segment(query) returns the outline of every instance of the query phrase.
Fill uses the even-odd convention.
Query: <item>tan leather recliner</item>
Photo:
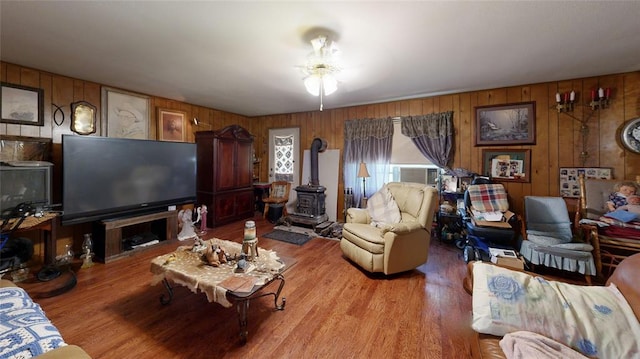
[[[381,228],[371,225],[371,218],[366,209],[351,208],[347,210],[347,222],[344,226],[340,246],[345,256],[369,272],[382,272],[388,275],[413,269],[427,262],[433,219],[438,200],[437,189],[422,184],[397,182],[392,182],[385,185],[390,191],[399,208],[402,218],[400,223],[386,224]]]

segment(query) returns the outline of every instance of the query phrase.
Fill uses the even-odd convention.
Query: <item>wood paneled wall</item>
[[[0,123],[0,134],[6,135],[53,138],[53,148],[52,159],[54,163],[53,174],[53,203],[61,203],[61,164],[62,160],[61,145],[62,134],[72,134],[70,127],[70,106],[72,102],[84,100],[97,107],[97,126],[99,135],[101,126],[101,84],[63,76],[0,61],[0,81],[5,82],[44,89],[44,126],[21,125]],[[161,108],[185,111],[187,115],[186,133],[188,142],[194,142],[195,136],[195,131],[203,131],[222,128],[235,123],[249,130],[251,119],[245,116],[203,107],[159,97],[150,96],[150,138],[157,138],[157,109]],[[62,254],[65,244],[72,244],[75,250],[80,250],[79,246],[82,242],[83,234],[91,231],[90,223],[70,226],[61,226],[58,230],[57,253]],[[64,114],[64,121],[59,127],[52,118],[54,111],[53,104],[60,107]],[[44,249],[41,243],[34,243],[34,251],[40,258],[44,257]],[[199,119],[200,125],[195,127],[190,120],[195,117]],[[59,124],[63,117],[58,113],[55,119]]]
[[[528,146],[508,146],[503,148],[531,148],[531,183],[505,182],[514,210],[521,213],[524,195],[555,196],[559,194],[559,167],[612,167],[615,179],[633,179],[640,174],[640,155],[624,150],[619,139],[620,128],[625,122],[640,116],[640,71],[627,73],[468,92],[423,98],[317,111],[254,117],[253,118],[172,100],[151,96],[151,135],[156,136],[157,107],[186,111],[188,120],[196,116],[204,124],[197,129],[189,122],[187,126],[187,140],[193,142],[195,131],[221,128],[231,124],[240,124],[256,136],[254,144],[257,156],[266,160],[268,128],[300,127],[302,151],[310,148],[313,138],[320,137],[327,141],[329,149],[343,149],[343,127],[346,120],[428,114],[436,112],[453,111],[455,132],[453,166],[481,172],[481,156],[483,147],[474,147],[475,122],[474,107],[529,101],[536,101],[536,144]],[[70,133],[69,104],[74,101],[85,100],[98,107],[98,128],[100,124],[101,85],[12,64],[0,62],[2,81],[45,89],[45,127],[0,124],[0,134],[53,138],[55,150],[63,134]],[[585,147],[589,154],[584,164],[580,157],[583,147],[579,121],[555,111],[555,93],[575,90],[578,104],[587,104],[591,89],[609,86],[612,90],[612,106],[594,114],[588,122],[589,130]],[[65,123],[59,127],[52,122],[52,103],[62,107],[65,114]],[[577,105],[572,115],[580,119],[589,115],[590,107]],[[342,212],[343,175],[341,170],[339,181],[338,213]],[[267,178],[268,168],[262,165],[260,177],[264,182]],[[332,96],[341,96],[338,92]]]
[[[640,155],[624,150],[619,139],[620,127],[627,121],[640,116],[640,72],[621,74],[476,91],[336,109],[252,118],[251,133],[266,134],[270,128],[291,127],[301,127],[301,148],[308,149],[313,139],[319,137],[327,139],[329,149],[343,149],[343,129],[345,120],[417,115],[449,111],[453,111],[455,132],[453,168],[462,167],[478,173],[482,171],[482,149],[487,147],[474,147],[475,125],[475,106],[492,105],[530,101],[536,101],[536,144],[525,146],[500,146],[504,148],[531,149],[531,183],[505,182],[514,211],[522,213],[523,197],[527,195],[559,196],[559,167],[612,167],[615,179],[633,179],[640,174]],[[612,100],[610,108],[595,112],[588,122],[589,129],[585,148],[589,154],[584,164],[579,156],[583,148],[579,122],[566,114],[558,114],[555,108],[555,93],[573,91],[577,92],[577,103],[586,104],[590,99],[590,90],[599,87],[610,87],[612,91]],[[589,106],[576,106],[572,115],[580,120],[587,117],[591,110]],[[266,157],[267,145],[264,136],[256,142],[258,156]],[[343,174],[340,173],[338,207],[342,205]],[[267,179],[267,168],[262,168],[261,179]],[[571,212],[575,207],[575,200],[568,200]],[[332,96],[340,96],[339,92]]]

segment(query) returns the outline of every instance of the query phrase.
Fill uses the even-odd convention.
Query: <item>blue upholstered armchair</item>
[[[584,274],[587,283],[591,283],[590,276],[596,275],[596,269],[592,252],[594,247],[590,244],[573,241],[572,225],[568,214],[568,210],[564,199],[560,197],[525,196],[525,238],[520,249],[521,255],[532,265],[540,265],[557,269]]]

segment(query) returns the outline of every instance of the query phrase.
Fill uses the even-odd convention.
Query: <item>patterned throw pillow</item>
[[[401,219],[401,216],[399,208],[391,193],[387,187],[383,187],[380,191],[376,192],[367,202],[367,210],[372,220],[371,224],[375,226],[379,226],[384,224],[399,223]]]

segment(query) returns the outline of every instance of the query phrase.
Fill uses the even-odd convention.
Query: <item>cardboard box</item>
[[[515,215],[516,214],[510,211],[508,211],[504,212],[504,213],[501,221],[494,221],[476,220],[472,218],[475,224],[475,225],[484,227],[507,228],[512,228],[512,227],[508,222],[509,219]]]
[[[491,262],[499,266],[500,266],[508,268],[520,270],[524,270],[524,262],[522,259],[518,258],[500,257],[492,256],[491,258]]]

